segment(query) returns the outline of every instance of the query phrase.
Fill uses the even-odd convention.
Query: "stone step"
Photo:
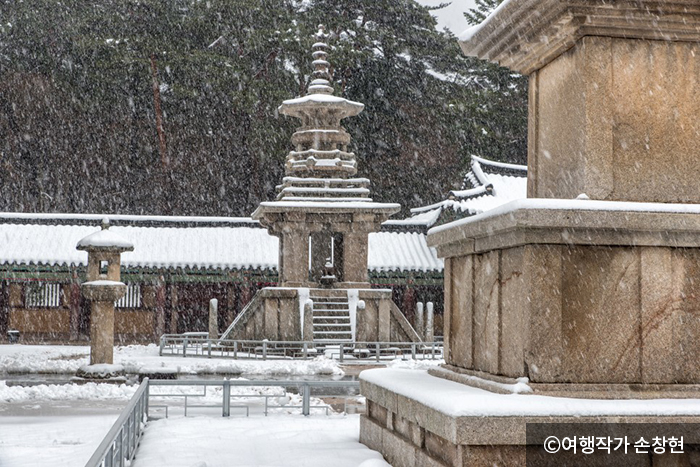
[[[316,299],[314,298],[309,298],[315,303],[313,304],[326,305],[340,305],[349,306],[349,302],[347,301],[341,301],[335,300],[329,301]]]
[[[314,337],[315,339],[319,338],[318,335],[327,335],[332,336],[337,338],[341,336],[347,336],[350,340],[352,337],[352,332],[350,331],[314,331]]]
[[[350,316],[350,313],[348,309],[313,309],[314,316]]]

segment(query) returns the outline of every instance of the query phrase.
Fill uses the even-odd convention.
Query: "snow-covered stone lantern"
[[[91,302],[90,355],[90,366],[96,365],[113,364],[114,325],[114,303],[126,294],[126,285],[120,281],[120,256],[122,252],[133,251],[133,244],[119,235],[109,230],[109,220],[105,219],[102,223],[102,229],[87,236],[78,242],[77,249],[87,251],[88,255],[87,281],[81,285],[81,290],[84,297]],[[87,376],[106,375],[113,372],[107,368],[101,369],[97,368],[98,372],[82,371]]]

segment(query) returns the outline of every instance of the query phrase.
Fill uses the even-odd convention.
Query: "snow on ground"
[[[373,467],[388,466],[382,459],[381,455],[359,443],[359,415],[352,415],[347,417],[303,416],[283,416],[240,418],[220,418],[204,417],[172,418],[149,422],[132,467],[156,466],[185,467],[253,466],[257,465],[290,467],[295,466]]]
[[[0,380],[0,402],[25,402],[30,401],[43,402],[48,401],[105,400],[118,400],[129,401],[138,387],[134,385],[100,384],[93,383],[79,384],[42,384],[34,386],[7,386],[5,381]]]
[[[313,360],[298,361],[286,360],[236,360],[196,357],[158,356],[159,347],[154,344],[146,345],[134,345],[115,347],[114,363],[123,366],[127,373],[138,373],[141,368],[152,370],[158,369],[175,371],[181,374],[234,374],[281,375],[343,375],[342,371],[336,362],[321,357]],[[64,374],[75,373],[80,367],[89,363],[89,346],[33,345],[0,345],[0,374]]]
[[[97,447],[118,417],[121,406],[110,409],[96,409],[89,413],[84,410],[77,416],[75,407],[64,409],[60,415],[42,416],[43,412],[39,411],[34,415],[7,416],[4,412],[0,418],[0,466],[15,467],[71,467],[85,465]]]

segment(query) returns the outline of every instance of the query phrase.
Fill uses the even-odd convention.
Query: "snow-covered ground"
[[[379,453],[371,450],[359,443],[359,415],[344,416],[313,416],[308,418],[301,416],[282,416],[239,418],[194,417],[188,418],[171,418],[151,422],[147,427],[140,447],[132,467],[164,466],[173,467],[265,466],[372,467],[388,466]]]
[[[138,373],[140,369],[153,370],[172,370],[182,374],[246,374],[287,376],[312,375],[340,375],[344,373],[335,361],[320,357],[314,360],[301,361],[283,360],[236,360],[165,356],[158,356],[158,346],[151,344],[146,346],[134,345],[115,347],[114,363],[123,366],[127,373]],[[89,346],[33,345],[0,345],[0,379],[3,374],[64,374],[75,373],[79,367],[89,363]]]
[[[184,418],[178,416],[150,422],[134,466],[166,465],[170,466],[209,467],[224,465],[257,465],[354,466],[371,467],[386,466],[379,453],[368,449],[359,443],[359,415],[323,415],[323,411],[312,411],[312,417],[300,416],[301,399],[297,394],[285,393],[283,388],[234,387],[232,391],[232,418],[221,418],[219,409],[200,409],[191,411],[197,416]],[[136,385],[98,384],[39,384],[32,386],[8,386],[2,375],[30,374],[35,379],[53,375],[71,374],[88,362],[89,348],[84,346],[31,345],[0,345],[0,466],[16,467],[85,465],[136,389]],[[135,373],[144,368],[173,370],[186,374],[240,373],[263,376],[323,376],[344,374],[337,362],[320,357],[311,361],[280,361],[208,359],[203,357],[159,357],[157,345],[115,347],[115,363],[123,365],[128,372]],[[397,360],[388,364],[395,368],[424,368],[442,361],[409,362]],[[212,386],[198,403],[221,403],[222,388]],[[153,387],[151,393],[165,392],[169,394],[192,393],[192,387]],[[168,397],[171,414],[183,413],[177,407],[179,399]],[[250,406],[250,418],[245,418],[233,406]],[[269,417],[261,415],[264,395],[268,395]],[[312,398],[311,405],[323,405],[322,401]]]
[[[0,466],[7,467],[71,467],[85,465],[118,416],[124,404],[88,409],[65,403],[60,406],[55,405],[49,409],[39,403],[21,405],[1,404],[3,411],[0,411]],[[8,412],[22,415],[7,415]]]

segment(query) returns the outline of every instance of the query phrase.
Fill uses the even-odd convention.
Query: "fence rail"
[[[147,421],[149,396],[149,379],[145,377],[136,392],[97,449],[87,463],[85,467],[126,467],[133,459]]]
[[[360,394],[313,394],[313,389],[339,389],[359,391],[359,381],[304,381],[281,380],[150,380],[150,387],[162,386],[166,387],[173,386],[200,387],[204,390],[200,392],[179,393],[175,392],[169,393],[150,393],[151,402],[150,407],[154,409],[164,409],[167,418],[170,406],[163,399],[180,399],[183,403],[184,414],[186,417],[189,408],[221,408],[222,416],[227,417],[231,414],[231,398],[259,398],[264,400],[263,412],[266,417],[270,408],[268,404],[270,398],[279,398],[287,395],[286,388],[296,387],[302,397],[302,406],[286,405],[278,406],[285,409],[294,408],[302,409],[302,415],[310,415],[311,409],[321,409],[328,413],[331,408],[330,404],[311,406],[311,397],[321,398],[328,397],[343,399],[343,412],[347,412],[348,399],[355,398]],[[231,394],[231,387],[276,387],[283,388],[284,392],[277,394],[269,394],[243,393]],[[192,404],[191,399],[206,399],[208,387],[223,387],[221,402],[216,404],[198,403]],[[246,409],[246,415],[249,415],[249,404],[235,406]]]
[[[161,336],[159,354],[185,357],[192,356],[212,358],[249,359],[313,359],[322,354],[345,363],[355,362],[362,363],[380,362],[397,358],[417,360],[442,358],[443,342],[371,342],[349,341],[286,341],[210,339],[204,336],[189,334],[166,334]]]

